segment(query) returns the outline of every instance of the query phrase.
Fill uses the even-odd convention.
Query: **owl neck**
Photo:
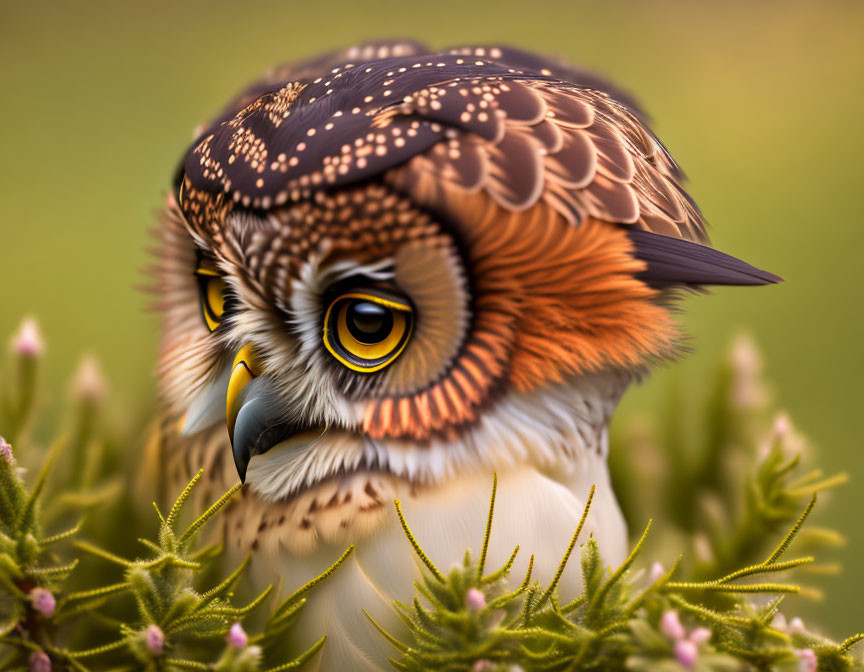
[[[578,471],[580,462],[587,454],[605,460],[608,453],[608,428],[613,413],[632,376],[619,370],[573,377],[557,383],[526,391],[511,390],[486,409],[473,425],[454,438],[438,438],[423,442],[393,441],[366,443],[363,462],[420,485],[432,486],[452,480],[472,471],[502,471],[511,467],[530,466],[547,473],[567,475]]]
[[[631,374],[620,371],[607,371],[599,373],[572,377],[561,382],[532,390],[512,393],[499,400],[478,423],[465,439],[463,451],[474,453],[483,466],[497,468],[527,463],[546,471],[564,468],[566,472],[584,456],[590,454],[605,458],[608,453],[608,428],[613,413],[632,378]]]
[[[562,526],[561,539],[571,532],[582,512],[586,493],[597,486],[593,524],[604,539],[604,553],[610,562],[623,558],[626,544],[625,526],[611,489],[606,462],[609,420],[631,376],[606,373],[576,378],[533,391],[511,392],[489,408],[470,431],[448,441],[418,443],[362,440],[345,434],[309,451],[271,451],[252,460],[247,481],[251,489],[241,503],[249,512],[240,516],[247,522],[232,532],[241,548],[248,548],[260,539],[275,548],[283,546],[290,554],[307,557],[325,545],[332,556],[333,547],[358,542],[384,531],[404,541],[391,504],[398,498],[411,508],[413,528],[431,527],[422,537],[451,541],[456,558],[476,539],[467,530],[483,531],[493,470],[510,505],[517,508],[500,518],[510,523],[497,529],[496,536],[509,529],[514,536],[503,544],[509,553],[514,544],[529,541],[526,530],[549,530],[549,521],[556,520]],[[552,572],[561,559],[557,547],[548,559]],[[279,521],[277,530],[261,537],[270,522]],[[375,542],[374,548],[389,548],[386,544]],[[314,472],[318,480],[303,480]]]

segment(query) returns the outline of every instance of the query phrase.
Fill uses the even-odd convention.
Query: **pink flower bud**
[[[28,660],[28,668],[29,672],[51,672],[52,668],[51,661],[47,654],[41,651],[32,651]]]
[[[816,672],[818,668],[818,660],[814,651],[808,648],[808,649],[797,650],[796,653],[799,659],[799,672]]]
[[[52,616],[56,607],[56,602],[55,598],[51,592],[41,587],[36,587],[31,590],[29,594],[30,601],[34,610],[46,617]]]
[[[696,627],[691,633],[689,637],[690,641],[698,645],[708,642],[711,638],[712,634],[710,630],[706,628],[702,627]]]
[[[485,597],[482,591],[476,588],[472,588],[467,591],[466,598],[466,605],[470,611],[477,612],[484,608],[486,605]]]
[[[793,617],[789,622],[788,628],[788,632],[795,634],[806,634],[806,629],[803,622],[801,618],[797,617]]]
[[[684,639],[686,635],[683,625],[681,623],[677,612],[673,610],[668,610],[661,616],[660,629],[663,634],[672,641],[676,641]]]
[[[786,415],[781,413],[775,418],[774,425],[774,433],[778,438],[782,438],[788,433],[789,427],[789,423],[788,419]]]
[[[771,627],[780,631],[785,632],[787,631],[788,625],[785,617],[782,613],[778,612],[773,618],[771,623]]]
[[[158,626],[154,625],[150,625],[147,629],[145,637],[145,643],[149,652],[154,655],[161,655],[164,650],[164,634]]]
[[[13,338],[12,345],[13,352],[19,355],[34,357],[42,353],[44,349],[44,346],[38,323],[35,318],[29,317],[24,319],[20,326],[18,331]]]
[[[665,573],[665,571],[662,564],[658,562],[654,562],[651,567],[650,572],[650,580],[652,584],[658,581]]]
[[[81,361],[71,383],[71,392],[74,398],[95,403],[101,401],[106,395],[107,386],[98,361],[93,355],[86,355]]]
[[[1,435],[0,438],[0,458],[14,465],[15,461],[12,451],[12,446],[8,443],[5,440]]]
[[[495,665],[490,661],[486,659],[479,659],[473,664],[471,668],[471,672],[490,672],[495,669]]]
[[[692,543],[694,552],[699,559],[705,562],[713,562],[714,558],[714,553],[711,542],[705,533],[696,533],[693,537]]]
[[[765,403],[767,397],[767,393],[760,379],[762,366],[761,357],[753,339],[745,335],[740,335],[734,341],[731,354],[731,361],[733,372],[731,395],[732,403],[741,408],[757,408]]]
[[[248,645],[248,637],[239,622],[233,624],[230,629],[227,638],[228,645],[237,650],[242,650]]]
[[[691,668],[695,663],[698,657],[698,646],[693,642],[683,638],[675,643],[675,656],[677,661],[685,668]]]

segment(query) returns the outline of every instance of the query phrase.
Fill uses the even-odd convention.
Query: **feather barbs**
[[[362,428],[371,438],[408,437],[419,440],[475,421],[481,407],[494,401],[496,391],[510,384],[521,390],[608,368],[637,368],[652,360],[673,354],[679,335],[669,311],[654,300],[659,294],[635,277],[646,266],[633,255],[633,246],[623,228],[591,218],[574,228],[552,208],[539,203],[529,215],[503,210],[482,194],[462,201],[463,211],[457,221],[480,223],[465,229],[474,295],[474,321],[464,348],[441,380],[419,394],[369,401]]]

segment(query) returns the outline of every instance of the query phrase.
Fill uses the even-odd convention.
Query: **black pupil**
[[[364,344],[376,344],[386,339],[392,331],[393,325],[393,317],[390,309],[375,303],[364,301],[354,301],[348,308],[346,318],[348,330],[357,341]]]

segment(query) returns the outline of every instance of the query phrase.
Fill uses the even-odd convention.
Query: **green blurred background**
[[[658,408],[669,385],[680,381],[695,404],[705,392],[703,382],[734,334],[745,328],[761,345],[777,398],[815,443],[821,467],[851,472],[852,482],[836,494],[822,521],[837,525],[851,540],[841,555],[847,573],[823,581],[829,599],[809,611],[835,635],[847,634],[864,622],[864,527],[861,523],[864,421],[864,317],[862,311],[864,136],[864,3],[816,2],[555,2],[532,0],[497,2],[226,2],[188,2],[0,3],[0,334],[9,334],[25,314],[37,314],[49,342],[48,388],[56,400],[81,351],[97,352],[112,383],[116,411],[141,413],[152,398],[157,326],[139,290],[153,218],[194,127],[215,112],[236,89],[271,65],[371,37],[412,36],[436,45],[502,42],[554,52],[609,75],[635,93],[655,119],[655,130],[688,172],[693,195],[708,217],[715,245],[787,278],[783,286],[760,289],[726,289],[690,299],[684,321],[695,351],[684,363],[660,372],[628,396],[617,420]]]

